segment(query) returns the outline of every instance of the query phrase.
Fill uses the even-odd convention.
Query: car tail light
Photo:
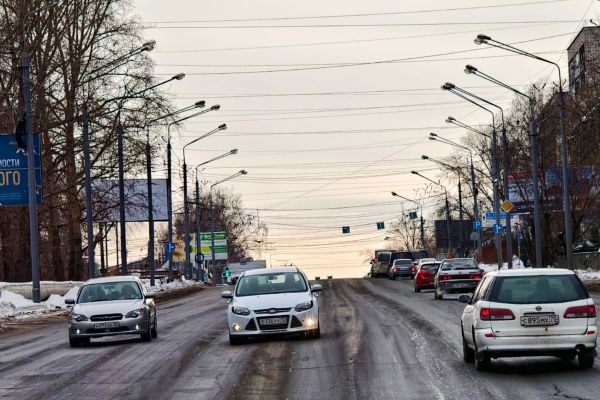
[[[481,274],[471,274],[469,278],[469,279],[480,280],[481,278]]]
[[[510,309],[496,308],[482,308],[480,311],[480,320],[490,321],[511,320],[516,319],[513,313]]]
[[[392,273],[395,273],[396,271],[396,267],[392,267],[391,270]]]
[[[416,273],[416,267],[417,266],[413,265],[411,267],[412,272],[415,273]]]
[[[596,318],[596,309],[595,305],[585,305],[583,306],[578,306],[570,307],[566,310],[564,314],[564,318]]]
[[[449,280],[451,279],[449,275],[441,275],[439,279],[440,280],[444,280],[442,281]]]

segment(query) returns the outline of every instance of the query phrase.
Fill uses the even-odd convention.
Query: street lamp
[[[191,105],[175,111],[169,114],[161,116],[147,122],[146,125],[147,134],[146,151],[147,177],[148,203],[148,233],[149,237],[148,256],[148,267],[150,271],[150,285],[155,286],[155,270],[154,249],[155,245],[154,230],[153,205],[152,171],[152,165],[150,141],[150,133],[149,129],[150,125],[160,120],[172,117],[191,110],[195,108],[202,108],[205,104],[205,100],[200,100]]]
[[[442,86],[442,90],[446,90],[482,109],[490,113],[492,120],[492,141],[491,145],[492,149],[492,170],[493,196],[493,206],[496,217],[496,226],[500,226],[500,213],[498,187],[498,176],[497,153],[497,137],[495,125],[495,117],[494,112],[475,101],[469,97],[471,94],[463,89],[457,90],[458,89],[454,84],[447,82]],[[502,268],[502,257],[501,234],[495,232],[495,242],[497,257],[498,268]]]
[[[123,137],[123,128],[120,122],[120,113],[124,102],[129,99],[140,95],[148,91],[168,83],[174,80],[182,80],[186,74],[180,73],[162,82],[156,84],[130,95],[124,96],[118,99],[122,101],[118,109],[117,117],[118,125],[118,134],[117,138],[118,154],[119,182],[119,207],[121,231],[121,252],[122,272],[124,276],[128,274],[127,254],[126,231],[125,199],[124,176],[124,160]]]
[[[453,124],[460,127],[468,130],[482,135],[491,140],[491,136],[484,132],[480,130],[474,128],[462,122],[457,120],[453,117],[449,115],[445,121],[447,123]]]
[[[475,44],[487,44],[491,46],[534,59],[553,65],[557,68],[559,79],[559,95],[560,117],[560,130],[563,186],[563,207],[565,230],[565,243],[567,268],[572,268],[572,228],[570,198],[570,188],[568,168],[568,150],[566,137],[565,118],[565,104],[562,80],[561,70],[558,64],[554,62],[510,45],[498,41],[485,34],[478,34],[475,40]]]
[[[534,224],[536,267],[540,268],[543,266],[542,253],[541,211],[540,211],[539,188],[539,183],[537,137],[537,130],[535,118],[535,99],[531,96],[527,95],[516,89],[494,78],[471,65],[467,65],[466,68],[470,73],[515,93],[528,99],[530,108],[530,134],[531,160],[533,194],[534,208]]]
[[[448,250],[451,250],[450,235],[450,215],[449,204],[446,187],[442,185],[438,182],[436,182],[429,178],[423,175],[416,171],[411,171],[411,175],[412,174],[419,176],[436,185],[444,189],[445,195],[446,220],[447,230],[447,238]]]
[[[196,254],[201,254],[201,223],[200,200],[200,186],[198,176],[199,175],[198,168],[211,162],[239,153],[237,148],[228,152],[204,162],[200,163],[195,168],[196,176],[195,187],[196,185],[195,206],[195,215],[196,237]],[[201,280],[200,274],[202,267],[202,262],[200,262],[198,266],[198,270],[196,278],[197,282]],[[204,260],[204,255],[201,256],[202,261]]]
[[[210,202],[209,207],[211,214],[211,267],[214,268],[215,264],[215,247],[214,243],[215,227],[215,217],[212,197],[212,193],[209,197]],[[218,185],[238,177],[247,174],[247,170],[240,170],[240,171],[211,185],[209,190],[212,191],[213,188]]]
[[[475,221],[480,221],[477,198],[478,192],[475,175],[473,160],[473,155],[472,151],[469,147],[461,145],[457,143],[446,138],[444,138],[432,132],[429,137],[429,139],[435,141],[449,145],[460,149],[467,150],[470,155],[470,168],[472,189],[473,199],[473,211]],[[477,242],[477,249],[481,257],[482,255],[482,251],[481,234]],[[460,179],[459,181],[459,189],[460,187]],[[462,239],[462,233],[461,235],[461,241]]]
[[[221,124],[216,128],[195,139],[183,146],[183,175],[184,185],[183,189],[184,201],[184,226],[185,240],[184,238],[185,246],[185,274],[187,279],[192,279],[192,272],[190,255],[191,251],[191,246],[189,212],[187,197],[187,167],[185,153],[186,148],[202,139],[222,130],[228,129],[226,124]]]
[[[171,126],[211,111],[215,111],[220,109],[220,105],[216,104],[205,110],[181,118],[168,124],[167,129],[167,199],[168,233],[167,246],[168,250],[168,264],[169,262],[168,278],[169,282],[173,280],[172,251],[171,252],[173,234],[172,203],[172,166],[171,155],[172,151],[170,130]]]
[[[400,195],[393,191],[391,192],[392,196],[397,197],[410,202],[417,204],[417,205],[420,209],[420,234],[421,246],[423,249],[427,246],[425,245],[424,230],[424,223],[422,205],[421,203],[414,200],[409,199]]]

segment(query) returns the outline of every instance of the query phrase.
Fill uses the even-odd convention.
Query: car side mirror
[[[311,292],[314,293],[322,291],[322,289],[323,289],[321,284],[315,284],[311,286]]]
[[[471,296],[467,294],[463,294],[458,297],[458,302],[468,304],[471,302]]]
[[[221,297],[225,299],[232,299],[233,297],[233,293],[230,291],[223,291]]]
[[[154,299],[156,298],[156,294],[154,293],[150,293],[145,295],[146,299]]]
[[[75,304],[75,300],[71,298],[68,298],[64,300],[65,304],[68,305],[73,305]]]

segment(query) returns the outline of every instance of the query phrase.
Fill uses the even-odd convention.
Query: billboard
[[[228,260],[228,253],[226,232],[222,231],[214,233],[215,255],[215,260]],[[175,247],[172,258],[174,262],[180,261],[184,263],[185,259],[184,240],[183,235],[173,236],[173,243]],[[211,241],[211,232],[201,232],[201,251],[204,256],[206,261],[210,261],[212,258]],[[193,262],[197,253],[196,240],[196,233],[190,233],[191,241],[191,261]]]
[[[120,217],[119,200],[119,189],[118,180],[100,180],[92,182],[92,199],[94,214],[94,220],[98,222],[106,222],[119,221]],[[146,179],[124,179],[125,192],[125,217],[127,222],[141,222],[148,221],[148,184]],[[152,187],[153,217],[154,221],[168,221],[167,204],[167,190],[166,179],[152,179]]]
[[[15,134],[0,134],[0,205],[5,206],[28,206],[28,164],[26,152],[18,147],[15,138]],[[37,204],[41,204],[43,199],[40,147],[40,139],[39,134],[34,134],[33,138],[34,142],[34,148],[36,191]]]

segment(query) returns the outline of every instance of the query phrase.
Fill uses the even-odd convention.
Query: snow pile
[[[50,311],[63,310],[67,307],[64,300],[67,298],[75,298],[79,287],[73,287],[63,296],[52,294],[47,300],[37,304],[21,295],[7,290],[0,291],[0,319],[11,317],[18,319],[22,319],[42,314]]]
[[[498,269],[498,265],[497,263],[495,264],[479,264],[479,268],[487,272],[497,271]],[[522,262],[517,256],[513,256],[512,267],[514,269],[520,269],[525,268],[525,266]],[[508,269],[508,263],[504,262],[501,269]]]
[[[577,270],[575,271],[581,280],[586,281],[600,280],[600,271],[591,269],[586,269],[588,270]]]
[[[182,280],[178,280],[168,283],[157,280],[155,282],[155,286],[150,286],[150,280],[146,279],[142,280],[148,293],[165,293],[174,292],[183,289],[205,285],[201,282],[197,282],[192,280],[187,280],[182,276]]]

